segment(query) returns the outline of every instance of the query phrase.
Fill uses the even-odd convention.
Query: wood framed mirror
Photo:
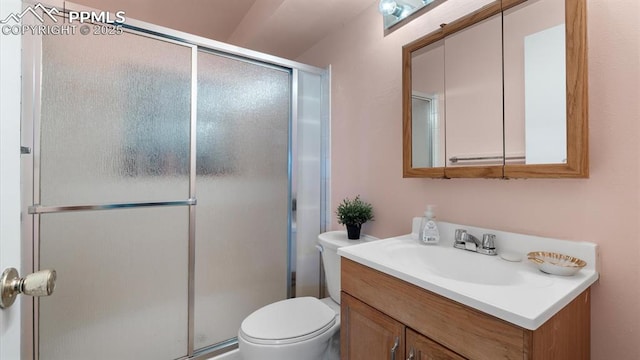
[[[451,23],[442,25],[440,29],[408,44],[403,47],[403,176],[439,178],[583,178],[588,177],[588,113],[586,23],[586,0],[503,0],[496,1]]]

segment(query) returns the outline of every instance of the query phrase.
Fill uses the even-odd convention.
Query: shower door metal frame
[[[40,200],[40,137],[42,61],[42,40],[40,36],[23,35],[22,54],[22,100],[21,145],[31,148],[31,153],[21,156],[21,175],[22,190],[21,229],[23,261],[27,270],[38,271],[40,259],[39,242],[39,218],[42,213],[83,210],[98,211],[126,207],[173,206],[189,206],[188,285],[188,343],[187,356],[179,359],[204,359],[237,348],[237,341],[233,339],[196,351],[194,347],[195,252],[196,174],[196,163],[197,77],[197,53],[201,49],[264,65],[290,69],[291,75],[288,163],[289,196],[288,235],[288,252],[291,253],[292,214],[291,195],[294,173],[292,169],[297,162],[297,156],[292,150],[292,145],[296,140],[296,135],[291,129],[297,118],[298,70],[319,75],[323,78],[322,88],[324,110],[330,109],[330,69],[324,69],[270,55],[140,21],[127,19],[122,29],[135,34],[190,47],[192,52],[191,85],[190,152],[189,199],[151,203],[95,204],[67,207],[39,207],[33,200]],[[22,322],[23,327],[22,354],[28,359],[38,360],[39,307],[38,298],[23,299]],[[325,232],[330,219],[329,202],[329,135],[330,113],[323,114],[321,134],[322,151],[322,195],[320,229]],[[74,3],[48,0],[39,3],[50,8],[56,7],[62,13],[69,10],[80,11],[97,11],[95,9]],[[291,296],[291,254],[288,258],[287,296]],[[24,6],[33,5],[36,1],[26,0]],[[22,20],[28,24],[28,16]]]
[[[296,74],[298,70],[276,64],[267,63],[257,59],[249,58],[236,54],[226,52],[213,48],[202,45],[196,47],[196,61],[198,52],[244,62],[270,69],[287,73],[290,79],[289,83],[290,87],[289,105],[287,160],[288,204],[287,227],[287,267],[286,286],[287,290],[286,297],[289,298],[293,296],[291,256],[292,242],[291,236],[292,232],[292,216],[293,212],[292,207],[292,190],[295,177],[295,172],[296,154],[293,150],[296,139],[295,133],[292,129],[297,118],[297,91],[298,82]],[[190,348],[194,351],[189,355],[189,359],[200,360],[208,359],[213,356],[225,353],[238,347],[237,337],[229,339],[197,349],[195,349],[194,339],[190,339]],[[195,312],[195,286],[194,291],[190,293],[190,303],[190,308],[189,310],[190,318],[194,316]],[[195,323],[190,323],[190,333],[195,329]],[[195,70],[197,87],[197,67]],[[195,228],[194,230],[194,248],[195,246]],[[193,264],[195,262],[195,251],[194,254]],[[195,275],[189,279],[195,279]],[[194,187],[195,185],[195,175],[194,177]],[[193,156],[195,160],[195,152]]]
[[[189,186],[188,199],[168,201],[97,204],[88,204],[68,206],[40,206],[40,145],[41,131],[42,37],[38,36],[23,37],[23,92],[21,145],[31,148],[30,155],[21,159],[21,170],[23,189],[33,189],[22,200],[22,208],[21,212],[23,245],[24,254],[30,254],[24,259],[28,268],[35,272],[39,270],[40,256],[40,214],[76,211],[100,211],[129,208],[161,207],[172,206],[189,206],[188,263],[188,311],[187,346],[188,354],[186,358],[193,356],[193,325],[194,321],[193,304],[195,257],[195,207],[197,203],[195,196],[195,167],[197,104],[197,46],[169,38],[127,29],[128,33],[191,48],[191,79],[190,83],[191,97],[190,111],[189,168]],[[33,297],[31,306],[25,306],[23,317],[27,323],[24,328],[33,342],[24,341],[23,353],[34,360],[38,360],[39,328],[39,298]]]

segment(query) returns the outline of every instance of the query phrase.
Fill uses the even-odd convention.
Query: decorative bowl
[[[550,274],[565,276],[571,276],[575,274],[586,265],[586,261],[570,256],[552,252],[537,251],[528,253],[527,258],[537,264],[540,271]]]

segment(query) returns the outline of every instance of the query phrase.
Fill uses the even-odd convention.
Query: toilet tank
[[[359,240],[348,240],[346,231],[331,231],[319,235],[318,239],[321,249],[323,265],[325,271],[327,287],[332,300],[339,304],[340,302],[340,257],[337,253],[337,248],[345,246],[351,246],[378,239],[367,235],[362,235]]]

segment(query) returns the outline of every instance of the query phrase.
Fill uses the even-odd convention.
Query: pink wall
[[[374,4],[358,17],[317,44],[297,60],[319,66],[332,65],[332,209],[343,197],[358,194],[374,205],[376,221],[365,225],[365,231],[380,238],[409,232],[410,217],[420,215],[427,203],[436,204],[438,218],[446,221],[563,239],[597,242],[601,249],[601,280],[593,287],[592,310],[592,359],[640,359],[640,143],[637,139],[640,132],[640,26],[637,21],[640,5],[637,0],[588,1],[591,178],[575,180],[532,179],[524,180],[499,180],[465,179],[443,180],[402,178],[401,109],[401,46],[436,28],[440,23],[449,21],[460,12],[454,8],[480,2],[468,0],[451,0],[385,37],[382,28],[382,20]],[[333,218],[333,228],[340,228]]]

